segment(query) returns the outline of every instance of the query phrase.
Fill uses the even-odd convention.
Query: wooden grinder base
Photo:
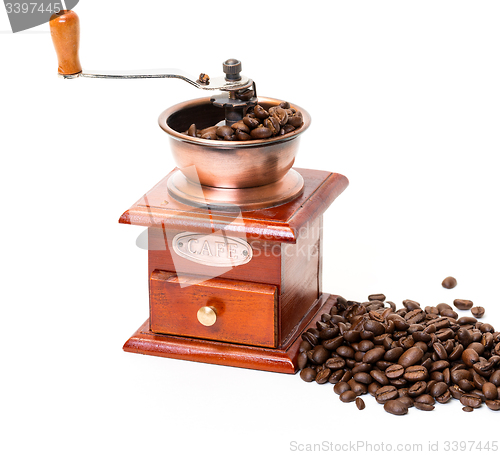
[[[223,211],[186,206],[169,195],[167,176],[120,217],[120,223],[148,226],[148,266],[150,317],[123,346],[124,351],[164,357],[291,374],[297,372],[297,358],[302,333],[317,322],[336,302],[336,297],[322,292],[322,279],[323,213],[349,183],[341,174],[296,168],[304,180],[304,191],[295,199],[278,207],[244,210],[236,217]],[[222,232],[233,243],[243,236],[252,255],[250,260],[239,265],[221,270],[215,270],[213,265],[186,256],[179,248],[186,248],[185,236],[210,235],[212,239]],[[211,308],[216,314],[216,324],[206,326],[196,319],[196,313],[201,308]],[[190,253],[202,254],[202,249]]]
[[[149,319],[141,326],[125,344],[122,348],[127,352],[136,353],[185,360],[229,366],[283,373],[293,374],[297,372],[297,359],[299,347],[302,340],[301,335],[307,328],[312,327],[319,321],[322,314],[329,311],[336,302],[337,297],[324,294],[315,303],[308,314],[304,318],[294,332],[287,345],[280,349],[272,349],[199,339],[157,334],[150,331],[149,326]]]

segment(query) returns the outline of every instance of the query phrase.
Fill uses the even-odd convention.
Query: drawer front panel
[[[150,323],[152,332],[200,338],[259,346],[277,347],[277,286],[217,278],[205,279],[201,276],[189,275],[178,276],[174,273],[156,270],[151,274],[150,285]],[[204,325],[200,320],[204,322],[213,325]],[[198,320],[199,310],[201,315]]]

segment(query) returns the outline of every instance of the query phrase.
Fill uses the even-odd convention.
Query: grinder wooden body
[[[238,215],[187,206],[168,196],[167,185],[169,175],[121,216],[120,223],[147,226],[149,239],[148,268],[150,317],[124,345],[126,351],[159,356],[287,373],[296,372],[298,348],[302,331],[319,317],[320,311],[328,301],[329,295],[322,293],[322,214],[349,183],[343,175],[321,171],[295,169],[303,176],[305,184],[303,193],[294,200],[281,206],[245,212]],[[177,253],[173,243],[177,235],[184,233],[212,234],[223,233],[226,238],[245,238],[254,253],[250,261],[220,273],[212,266],[196,262]],[[207,327],[196,316],[201,307],[214,312],[215,322]]]

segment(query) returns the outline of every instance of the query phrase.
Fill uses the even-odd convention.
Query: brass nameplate
[[[226,236],[214,234],[203,234],[199,233],[183,232],[175,236],[172,242],[172,246],[175,252],[180,256],[197,263],[210,266],[219,267],[232,267],[248,263],[252,258],[252,248],[246,241],[240,238]]]

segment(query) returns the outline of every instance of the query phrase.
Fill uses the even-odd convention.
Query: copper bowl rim
[[[191,137],[181,133],[171,128],[167,122],[168,118],[173,114],[185,108],[206,104],[210,104],[210,97],[205,98],[199,98],[190,100],[171,106],[161,113],[158,119],[159,126],[175,140],[216,148],[232,149],[237,148],[253,147],[263,145],[270,145],[288,141],[294,139],[305,131],[310,126],[311,118],[307,111],[294,103],[290,103],[290,106],[301,111],[303,118],[303,125],[299,128],[282,136],[277,136],[265,139],[259,139],[244,141],[221,141]],[[277,99],[266,97],[258,97],[259,103],[278,105],[282,101]]]

